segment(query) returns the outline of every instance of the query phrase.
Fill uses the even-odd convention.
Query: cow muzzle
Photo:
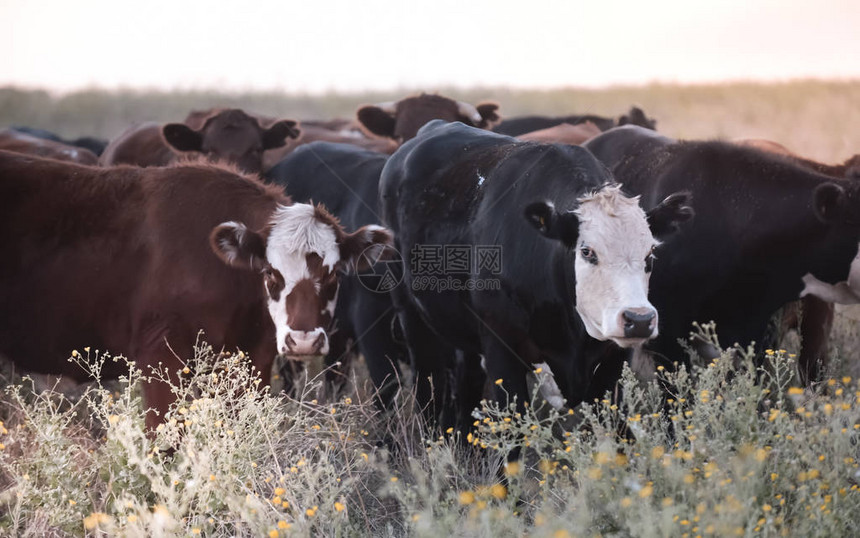
[[[281,351],[283,355],[292,360],[305,360],[328,353],[329,347],[328,339],[325,331],[321,328],[317,328],[311,331],[299,331],[291,330],[287,332]]]
[[[646,339],[652,337],[656,324],[656,311],[650,308],[644,307],[622,310],[620,324],[623,328],[624,338],[641,338]]]

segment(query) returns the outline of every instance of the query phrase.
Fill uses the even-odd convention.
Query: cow
[[[81,164],[88,165],[95,165],[98,161],[98,157],[88,150],[83,148],[69,145],[59,142],[33,136],[15,129],[0,130],[0,150],[10,151]]]
[[[841,178],[860,178],[860,154],[856,154],[849,158],[840,164],[831,165],[811,160],[803,157],[791,151],[783,145],[776,142],[764,139],[738,139],[733,142],[745,146],[754,147],[772,153],[785,156],[794,162],[809,169],[823,174]]]
[[[745,346],[755,341],[760,349],[767,333],[768,320],[785,304],[798,298],[804,289],[804,277],[830,286],[845,281],[859,264],[853,264],[860,237],[860,184],[811,171],[782,157],[723,141],[678,141],[637,126],[623,126],[607,131],[583,145],[602,161],[631,194],[640,195],[644,208],[653,207],[668,193],[687,188],[698,201],[695,221],[681,233],[677,234],[661,245],[669,261],[656,267],[651,280],[651,299],[661,313],[660,335],[646,346],[658,361],[670,367],[675,363],[690,365],[690,360],[679,341],[688,342],[693,322],[715,321],[721,344],[726,347],[736,343]],[[708,359],[714,350],[696,340],[693,347]]]
[[[284,146],[288,138],[297,138],[300,133],[294,120],[280,120],[265,128],[261,126],[258,119],[238,109],[216,109],[216,112],[202,120],[202,124],[198,127],[184,123],[170,123],[163,125],[151,122],[132,126],[109,143],[99,161],[103,165],[130,164],[140,166],[164,166],[184,158],[197,158],[202,156],[211,161],[224,161],[235,165],[245,172],[258,173],[262,171],[264,151]]]
[[[129,357],[145,372],[161,363],[172,376],[183,367],[179,357],[190,357],[199,330],[216,349],[245,350],[267,385],[273,360],[278,353],[296,361],[328,352],[327,332],[337,291],[338,272],[359,261],[359,254],[371,247],[383,248],[393,240],[387,229],[367,225],[348,235],[323,207],[292,203],[282,190],[220,164],[199,163],[147,168],[121,166],[106,168],[84,166],[0,151],[0,235],[6,250],[6,260],[0,267],[0,353],[24,369],[83,380],[85,374],[66,360],[72,350],[88,346]],[[163,416],[173,399],[168,385],[155,381],[143,385],[144,402]],[[102,372],[106,378],[122,375],[118,365],[107,361]],[[154,428],[160,420],[155,413],[147,414],[147,427]]]
[[[336,131],[322,126],[309,125],[302,122],[301,127],[302,134],[299,138],[280,148],[275,148],[264,153],[264,170],[268,171],[286,157],[296,150],[304,145],[319,141],[332,143],[347,144],[369,151],[377,153],[390,154],[398,147],[392,140],[377,138],[368,138],[361,133],[349,130]]]
[[[73,139],[65,139],[53,132],[43,129],[21,126],[11,126],[12,130],[35,137],[85,149],[96,155],[97,157],[101,155],[109,141],[98,138],[89,136],[80,137]]]
[[[780,332],[784,333],[792,329],[797,329],[801,340],[801,348],[797,358],[797,365],[801,383],[807,385],[820,378],[822,371],[828,363],[828,342],[835,315],[833,303],[848,304],[860,304],[860,282],[850,283],[850,277],[842,292],[829,289],[822,289],[820,284],[813,283],[801,293],[802,298],[785,306],[781,316]],[[803,158],[777,142],[764,139],[738,139],[735,143],[783,156],[793,162],[808,169],[836,177],[852,178],[860,178],[860,155],[855,155],[839,165],[829,165]]]
[[[483,129],[489,129],[501,120],[497,112],[499,107],[496,103],[484,102],[475,106],[461,101],[457,101],[440,95],[422,93],[398,101],[362,106],[357,110],[357,118],[362,127],[369,135],[391,140],[399,145],[413,138],[421,127],[431,120],[438,119],[450,122],[459,122]]]
[[[266,150],[263,155],[262,171],[266,172],[300,146],[317,141],[323,141],[355,145],[372,151],[390,154],[398,147],[392,140],[366,137],[361,131],[357,124],[350,120],[336,119],[326,121],[310,120],[301,122],[299,136],[289,140],[282,146]],[[194,129],[198,129],[202,126],[205,119],[221,112],[226,109],[215,108],[203,110],[194,110],[185,118],[184,123]],[[259,115],[253,115],[262,127],[267,128],[278,122],[275,118]]]
[[[295,201],[321,203],[338,218],[345,230],[350,231],[367,225],[381,222],[378,207],[378,185],[381,171],[389,156],[352,145],[324,142],[314,142],[300,147],[265,174],[265,180],[283,186]],[[389,407],[401,380],[398,362],[407,358],[404,346],[393,335],[397,317],[386,286],[375,287],[374,282],[360,281],[360,277],[352,274],[342,278],[334,314],[336,329],[331,336],[329,353],[326,358],[328,378],[336,386],[343,385],[349,365],[358,354],[363,355],[377,395],[376,402],[384,409]]]
[[[558,143],[574,145],[580,145],[586,141],[602,132],[596,125],[589,121],[574,125],[563,123],[556,126],[527,133],[517,136],[519,140],[549,143]]]
[[[658,313],[648,300],[648,281],[658,240],[692,215],[685,195],[676,192],[646,215],[635,199],[624,195],[605,168],[588,151],[576,146],[529,143],[457,123],[432,122],[395,152],[383,168],[379,188],[383,221],[394,231],[397,249],[406,257],[403,282],[392,293],[406,339],[417,385],[417,398],[428,420],[442,426],[457,424],[462,430],[482,393],[483,377],[475,363],[463,366],[471,373],[453,402],[448,377],[454,363],[454,347],[463,350],[467,357],[482,356],[498,402],[515,401],[519,411],[528,400],[527,375],[536,363],[547,363],[569,406],[602,395],[616,384],[625,357],[613,351],[611,363],[602,359],[611,350],[629,351],[657,334]]]
[[[593,115],[575,115],[555,117],[537,116],[528,116],[508,118],[492,128],[494,132],[511,136],[520,136],[530,132],[550,128],[564,123],[575,125],[586,122],[591,122],[602,132],[617,126],[630,124],[644,127],[656,131],[657,120],[647,117],[642,109],[634,106],[627,113],[620,116],[616,119]]]

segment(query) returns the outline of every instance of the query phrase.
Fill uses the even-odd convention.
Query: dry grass
[[[484,99],[500,102],[502,115],[593,113],[616,117],[635,103],[659,120],[658,128],[670,136],[685,138],[736,137],[757,137],[775,140],[804,155],[827,162],[841,161],[860,150],[860,81],[830,82],[809,80],[777,84],[736,83],[723,85],[618,87],[599,90],[571,89],[543,91],[496,88],[461,89],[441,88],[440,93],[475,103]],[[93,90],[53,97],[46,92],[0,88],[0,126],[16,124],[51,129],[68,136],[93,135],[109,138],[116,135],[129,124],[142,121],[179,121],[191,110],[219,106],[238,106],[263,114],[301,119],[322,119],[334,117],[352,117],[360,104],[396,99],[414,92],[410,90],[360,94],[290,95],[278,93],[227,94],[212,92],[144,92],[131,90],[116,92]]]

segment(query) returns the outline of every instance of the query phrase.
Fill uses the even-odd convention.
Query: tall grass
[[[407,391],[385,416],[352,393],[330,402],[317,401],[309,391],[294,400],[262,388],[243,354],[219,354],[204,346],[189,361],[174,389],[177,399],[157,431],[147,435],[138,388],[144,374],[131,365],[117,392],[95,383],[76,404],[51,391],[35,394],[17,385],[8,388],[0,434],[0,533],[24,536],[371,536],[848,536],[855,530],[860,502],[860,409],[858,383],[849,377],[830,379],[811,390],[793,387],[793,358],[783,351],[768,350],[760,367],[746,350],[726,350],[719,359],[673,373],[661,369],[657,379],[646,384],[625,369],[621,406],[606,399],[557,412],[535,397],[521,416],[510,407],[485,402],[466,440],[454,433],[430,434],[422,429]],[[523,449],[523,459],[502,466],[513,448]],[[90,366],[111,358],[95,355],[76,359]],[[618,436],[623,426],[633,435]]]

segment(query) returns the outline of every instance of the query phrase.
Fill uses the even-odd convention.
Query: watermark
[[[438,292],[451,291],[497,291],[501,289],[501,283],[499,279],[489,278],[474,278],[462,279],[449,276],[445,277],[429,276],[418,276],[413,278],[412,283],[412,287],[413,291],[434,291]]]
[[[401,254],[392,247],[386,247],[380,251],[376,246],[365,249],[360,255],[362,263],[370,267],[366,270],[357,272],[357,278],[363,287],[374,293],[388,293],[402,282],[404,271],[404,266]]]
[[[435,244],[419,244],[414,246],[409,254],[408,266],[400,253],[396,249],[389,247],[380,252],[372,247],[361,254],[363,264],[370,268],[356,274],[360,283],[367,289],[376,293],[388,293],[403,282],[404,273],[407,267],[411,274],[411,286],[414,291],[484,291],[501,289],[501,281],[493,275],[501,275],[503,267],[501,245]]]
[[[454,274],[479,275],[483,270],[495,275],[502,274],[502,249],[500,245],[446,245],[416,244],[411,251],[410,267],[413,275],[450,275]]]

